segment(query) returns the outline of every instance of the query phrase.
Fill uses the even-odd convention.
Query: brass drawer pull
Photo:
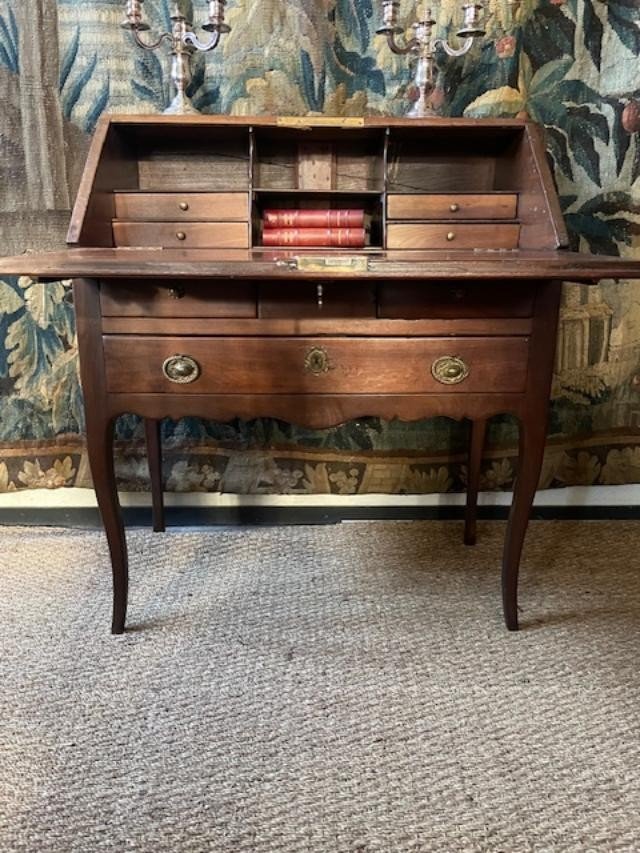
[[[464,381],[470,375],[470,368],[461,358],[454,356],[442,356],[433,363],[431,371],[434,378],[441,384],[450,385],[458,384]]]
[[[447,241],[451,242],[452,241],[455,239],[455,232],[451,231],[447,233],[446,237]]]
[[[450,206],[450,212],[455,213],[459,212],[460,208],[459,204],[453,202]]]
[[[188,211],[189,209],[189,204],[186,202],[180,202],[179,205],[179,209],[184,212]]]
[[[189,356],[185,355],[175,355],[165,360],[162,367],[164,375],[169,381],[179,384],[188,384],[194,382],[199,378],[201,371],[200,366],[196,360]]]
[[[319,347],[315,347],[306,354],[304,365],[305,371],[315,375],[319,375],[326,373],[330,370],[330,363],[328,354],[325,349]]]
[[[187,236],[185,232],[179,230],[176,234],[177,239],[180,241],[185,241]]]

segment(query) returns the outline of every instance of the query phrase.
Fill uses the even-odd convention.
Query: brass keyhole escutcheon
[[[165,360],[162,367],[163,372],[166,378],[173,383],[182,384],[188,384],[194,382],[199,378],[201,371],[200,366],[196,360],[187,355],[175,355]]]
[[[315,347],[306,354],[304,365],[305,371],[315,375],[319,375],[326,373],[330,370],[330,363],[328,354],[325,349],[319,347]]]
[[[185,232],[179,230],[176,234],[177,239],[180,241],[185,241],[187,236]]]
[[[454,385],[463,382],[470,375],[470,369],[463,359],[456,356],[444,356],[439,358],[433,363],[431,372],[433,376],[439,383],[447,385]]]
[[[187,212],[189,209],[189,204],[186,202],[181,202],[179,205],[179,209],[184,212]]]
[[[450,212],[454,213],[458,212],[460,208],[458,203],[452,203],[450,206]]]

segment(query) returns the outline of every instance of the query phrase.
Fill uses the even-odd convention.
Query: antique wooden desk
[[[152,479],[155,528],[163,529],[159,423],[163,417],[201,416],[221,420],[270,416],[320,429],[365,416],[412,419],[441,415],[472,420],[465,542],[473,544],[480,463],[487,419],[500,412],[516,415],[521,425],[519,469],[504,547],[502,578],[504,614],[508,629],[518,629],[517,588],[519,560],[542,460],[562,280],[592,283],[603,277],[640,277],[640,263],[571,253],[538,128],[521,120],[294,119],[144,116],[103,118],[96,133],[70,225],[68,251],[1,260],[0,273],[26,274],[45,279],[73,278],[82,380],[85,398],[88,451],[98,500],[110,548],[114,586],[113,633],[125,628],[128,581],[127,549],[114,476],[112,437],[115,418],[128,411],[145,417]],[[356,207],[367,211],[371,246],[363,250],[261,249],[261,212],[268,207],[299,209]]]

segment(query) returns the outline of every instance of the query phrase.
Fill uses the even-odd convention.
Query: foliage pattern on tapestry
[[[549,154],[573,247],[598,253],[640,256],[640,0],[523,0],[514,23],[507,0],[489,0],[488,36],[464,58],[443,61],[434,100],[446,114],[479,117],[528,115],[545,126]],[[102,112],[161,112],[171,98],[167,56],[137,51],[119,26],[125,5],[118,0],[28,0],[20,4],[0,0],[0,223],[2,246],[18,252],[60,244],[92,131]],[[403,115],[414,96],[409,62],[389,52],[384,39],[375,35],[380,3],[362,0],[230,0],[227,13],[232,30],[221,49],[197,60],[191,95],[202,112],[241,114]],[[414,492],[445,491],[464,487],[466,427],[441,418],[408,424],[367,419],[320,433],[269,420],[220,424],[190,420],[164,425],[167,487],[178,491],[224,489],[243,492]],[[554,380],[549,450],[545,462],[544,485],[640,482],[640,289],[632,282],[605,282],[597,288],[565,285]],[[0,280],[0,490],[86,483],[87,478],[82,443],[83,418],[73,311],[68,283],[43,285],[24,278]],[[516,427],[506,418],[493,422],[483,477],[484,488],[507,488],[512,482]],[[119,467],[124,486],[147,487],[139,420],[130,416],[119,421]],[[145,0],[144,11],[155,28],[168,28],[171,11],[169,0]],[[443,34],[455,25],[458,3],[442,0],[438,19]],[[197,20],[204,19],[205,2],[182,5]],[[402,0],[400,14],[408,26],[416,4]]]

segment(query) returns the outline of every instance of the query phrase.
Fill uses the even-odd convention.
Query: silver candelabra
[[[436,52],[440,46],[450,57],[458,57],[467,53],[471,48],[475,39],[486,35],[482,25],[484,6],[479,2],[468,2],[461,6],[464,18],[462,26],[456,36],[463,41],[458,49],[450,46],[447,40],[435,36],[436,21],[430,8],[426,9],[423,19],[413,24],[414,37],[404,44],[399,44],[397,38],[405,32],[398,24],[398,14],[401,0],[382,0],[383,26],[377,30],[378,34],[385,35],[390,49],[395,53],[401,55],[411,54],[417,56],[417,65],[414,82],[418,90],[418,97],[408,115],[415,118],[427,117],[437,115],[437,111],[430,105],[429,98],[435,87],[435,79],[437,71]]]
[[[191,29],[192,25],[180,11],[176,3],[171,15],[172,30],[161,34],[153,43],[147,43],[141,38],[141,33],[150,30],[149,25],[144,21],[142,12],[143,0],[126,0],[125,19],[121,25],[125,29],[131,31],[137,45],[145,50],[152,51],[158,49],[165,41],[170,45],[172,59],[171,78],[176,91],[176,95],[170,105],[164,112],[168,114],[177,114],[198,113],[187,93],[187,89],[192,79],[192,56],[195,51],[209,52],[217,47],[223,34],[230,32],[230,28],[225,22],[225,10],[226,0],[209,0],[208,22],[202,25],[203,30],[211,33],[210,38],[202,43]]]

